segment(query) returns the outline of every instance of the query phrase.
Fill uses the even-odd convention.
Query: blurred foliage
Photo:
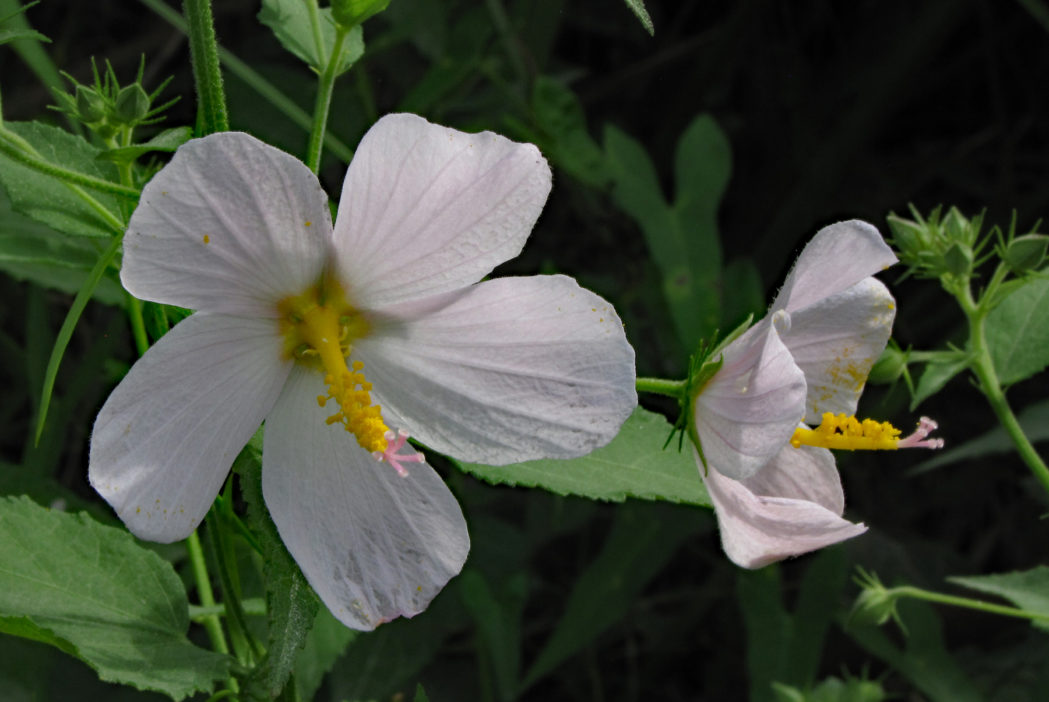
[[[695,340],[761,309],[802,242],[828,222],[859,216],[884,228],[885,215],[912,202],[924,213],[941,202],[1005,223],[1015,208],[1025,227],[1049,212],[1048,28],[1044,3],[938,0],[916,3],[615,2],[569,3],[562,0],[395,0],[363,27],[363,54],[336,85],[329,131],[351,149],[378,115],[403,109],[464,130],[490,129],[538,144],[556,171],[554,192],[524,253],[496,274],[566,271],[616,305],[637,352],[640,375],[681,375]],[[839,548],[753,573],[740,572],[722,556],[710,513],[692,506],[635,501],[613,504],[490,484],[445,466],[470,522],[473,546],[466,568],[422,615],[356,637],[320,613],[302,652],[284,651],[274,676],[294,675],[296,690],[319,700],[648,700],[742,699],[763,700],[1036,700],[1043,697],[1049,644],[1025,623],[905,601],[898,611],[908,633],[844,623],[855,589],[845,577],[858,563],[891,580],[942,588],[946,576],[1032,569],[1044,555],[1046,500],[1010,451],[973,444],[936,470],[908,474],[918,456],[840,455],[851,518],[867,522],[871,532]],[[86,445],[95,411],[135,355],[113,271],[102,279],[69,342],[43,438],[32,438],[49,352],[71,301],[102,251],[91,218],[71,223],[77,239],[46,199],[66,197],[7,160],[0,162],[0,268],[15,277],[0,278],[0,356],[6,390],[0,403],[0,490],[114,522],[85,483]],[[164,95],[183,97],[143,139],[195,121],[186,37],[143,2],[101,0],[91,3],[46,2],[7,22],[22,37],[0,48],[4,120],[50,124],[11,127],[36,145],[73,158],[85,173],[105,175],[114,164],[96,157],[104,149],[48,108],[63,87],[58,68],[88,84],[93,60],[110,60],[118,77],[131,77],[145,54],[145,86],[173,77]],[[312,108],[316,76],[260,19],[256,0],[225,0],[214,7],[219,42],[249,70],[226,71],[231,125],[302,157],[308,134],[257,78],[307,114]],[[0,687],[6,700],[156,698],[103,683],[82,663],[40,644],[0,636]],[[949,442],[957,445],[994,429],[994,418],[950,364],[929,365],[919,382],[924,412],[938,418]],[[902,280],[886,276],[901,304],[895,333],[902,347],[931,348],[959,339],[962,321],[930,281]],[[1041,355],[1017,355],[1008,338],[996,342],[1016,409],[1044,398],[1045,374],[1019,381],[1044,365],[1044,326],[1022,327]],[[881,416],[907,416],[908,393],[901,384],[868,393],[864,403]],[[1015,318],[1044,299],[1044,286],[1030,286],[997,314]],[[329,193],[337,195],[346,163],[328,151],[320,175]],[[177,547],[156,547],[186,581],[185,554]],[[101,193],[97,200],[118,219],[127,203]],[[131,154],[144,164],[164,162],[164,149]],[[994,594],[1005,586],[969,579],[961,582]],[[250,561],[253,549],[238,542],[231,555]],[[245,596],[263,597],[259,582],[244,582]],[[0,18],[17,9],[15,0],[0,0]],[[651,17],[652,37],[637,19]]]

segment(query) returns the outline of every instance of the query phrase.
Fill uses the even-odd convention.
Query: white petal
[[[770,563],[818,549],[856,536],[866,531],[865,525],[848,522],[834,512],[817,503],[795,498],[757,495],[742,483],[710,470],[703,478],[714,506],[725,554],[736,564],[745,568],[759,568]]]
[[[499,465],[539,458],[564,458],[582,455],[610,441],[636,405],[634,354],[624,335],[623,325],[610,304],[567,277],[556,275],[499,279],[483,282],[448,298],[450,302],[357,343],[353,358],[365,362],[364,373],[374,387],[373,393],[391,427],[403,428],[429,447],[459,459]]]
[[[241,133],[221,133],[187,142],[146,186],[125,236],[121,279],[127,289],[140,298],[206,311],[249,316],[278,316],[274,303],[284,296],[300,293],[318,279],[331,247],[331,224],[326,195],[309,168],[288,154]]]
[[[820,230],[803,249],[772,306],[772,311],[784,309],[792,314],[827,297],[843,291],[865,278],[894,264],[898,260],[874,226],[865,222],[852,220],[829,225]]]
[[[281,360],[281,341],[270,321],[196,313],[178,324],[139,360],[111,394],[96,418],[90,447],[89,479],[93,487],[110,503],[130,530],[141,538],[165,543],[185,538],[197,526],[209,508],[233,462],[278,397],[291,365]]]
[[[409,476],[402,478],[388,463],[381,463],[359,446],[355,438],[340,427],[324,424],[329,411],[319,407],[315,397],[324,391],[320,374],[296,367],[266,424],[263,457],[263,489],[267,506],[285,544],[307,578],[334,616],[350,627],[365,631],[398,616],[412,616],[422,611],[448,580],[459,572],[470,548],[465,521],[457,502],[439,476],[426,463],[405,463]]]
[[[824,412],[855,414],[858,400],[871,368],[884,349],[890,335],[895,313],[895,302],[885,285],[872,278],[867,278],[849,288],[792,314],[790,330],[782,335],[783,341],[804,373],[808,390],[805,422],[818,425]]]
[[[816,503],[840,516],[844,510],[845,500],[840,478],[832,452],[826,449],[807,446],[796,448],[788,444],[762,470],[741,482],[755,495],[797,499]]]
[[[725,349],[723,365],[698,396],[694,409],[697,431],[705,457],[711,467],[730,477],[741,479],[751,476],[767,464],[789,440],[803,415],[806,389],[803,373],[794,362],[771,320],[766,319],[754,326]]]
[[[478,281],[498,264],[518,254],[537,219],[551,187],[551,172],[544,158],[532,144],[518,144],[491,132],[469,134],[432,124],[415,115],[399,114],[384,116],[365,135],[348,170],[336,220],[335,242],[344,281],[351,289],[350,296],[359,307],[371,308],[457,289]]]

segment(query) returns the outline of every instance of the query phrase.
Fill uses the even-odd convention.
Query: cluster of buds
[[[143,56],[135,81],[125,86],[120,85],[111,64],[107,61],[105,71],[100,74],[96,63],[92,59],[93,85],[81,84],[67,73],[62,73],[74,86],[73,93],[60,93],[61,105],[55,107],[83,124],[109,144],[119,135],[128,134],[137,126],[153,124],[162,120],[161,113],[177,101],[177,97],[158,106],[154,106],[155,101],[171,79],[166,79],[153,93],[147,93],[142,85],[145,63]]]

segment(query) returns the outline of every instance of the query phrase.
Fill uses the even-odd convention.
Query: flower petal
[[[830,225],[820,230],[803,249],[771,308],[772,312],[783,309],[792,314],[825,298],[843,291],[865,278],[886,268],[897,262],[897,258],[875,227],[859,220],[851,220]]]
[[[285,544],[315,590],[336,618],[356,630],[370,630],[386,620],[420,613],[447,582],[460,571],[470,547],[464,518],[456,501],[440,477],[426,463],[405,463],[409,476],[401,478],[391,465],[379,462],[359,446],[355,438],[340,427],[326,425],[325,418],[330,412],[319,407],[315,397],[324,390],[320,374],[296,367],[266,423],[263,456],[263,487],[266,504]]]
[[[711,470],[703,476],[717,516],[724,551],[733,562],[744,568],[759,568],[770,563],[818,549],[856,536],[866,531],[865,525],[849,522],[820,504],[803,499],[757,495],[743,483],[722,475],[717,471]]]
[[[518,254],[539,215],[551,187],[551,170],[534,145],[516,143],[493,133],[468,134],[433,124],[411,114],[394,114],[380,119],[363,138],[347,173],[336,222],[335,243],[343,279],[356,305],[371,308],[453,290],[477,282],[498,264]]]
[[[93,487],[110,503],[130,530],[141,538],[165,543],[185,538],[199,524],[219,490],[237,454],[254,433],[277,398],[291,365],[281,360],[281,341],[271,321],[197,313],[180,322],[139,360],[111,394],[96,418],[91,441],[88,476]]]
[[[788,444],[775,456],[763,470],[741,482],[755,495],[797,499],[816,503],[840,516],[843,512],[845,503],[843,490],[833,454],[827,449],[805,446],[795,448]]]
[[[867,278],[849,288],[791,314],[791,327],[782,336],[796,363],[804,372],[807,385],[806,422],[819,425],[824,412],[854,414],[861,393],[871,368],[886,346],[895,316],[895,301],[885,286],[873,278]]]
[[[694,410],[697,431],[705,457],[711,467],[732,478],[743,479],[759,471],[786,445],[804,414],[805,390],[804,376],[780,338],[775,320],[766,318],[729,345],[725,351],[723,365],[697,397]]]
[[[276,300],[301,292],[318,279],[330,250],[331,223],[326,196],[315,176],[299,160],[244,133],[221,133],[187,142],[145,188],[125,236],[121,279],[127,289],[139,298],[206,311],[247,316],[277,317]]]
[[[405,429],[427,446],[460,459],[498,465],[539,458],[566,458],[582,455],[610,441],[636,405],[634,354],[612,305],[566,276],[556,275],[489,280],[452,296],[444,306],[430,309],[357,343],[352,357],[365,363],[364,373],[374,386],[373,396],[382,407],[388,426]]]

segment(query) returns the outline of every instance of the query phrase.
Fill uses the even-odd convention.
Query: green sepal
[[[390,0],[332,0],[331,6],[332,16],[336,23],[348,31],[373,16],[383,11],[388,7]]]

